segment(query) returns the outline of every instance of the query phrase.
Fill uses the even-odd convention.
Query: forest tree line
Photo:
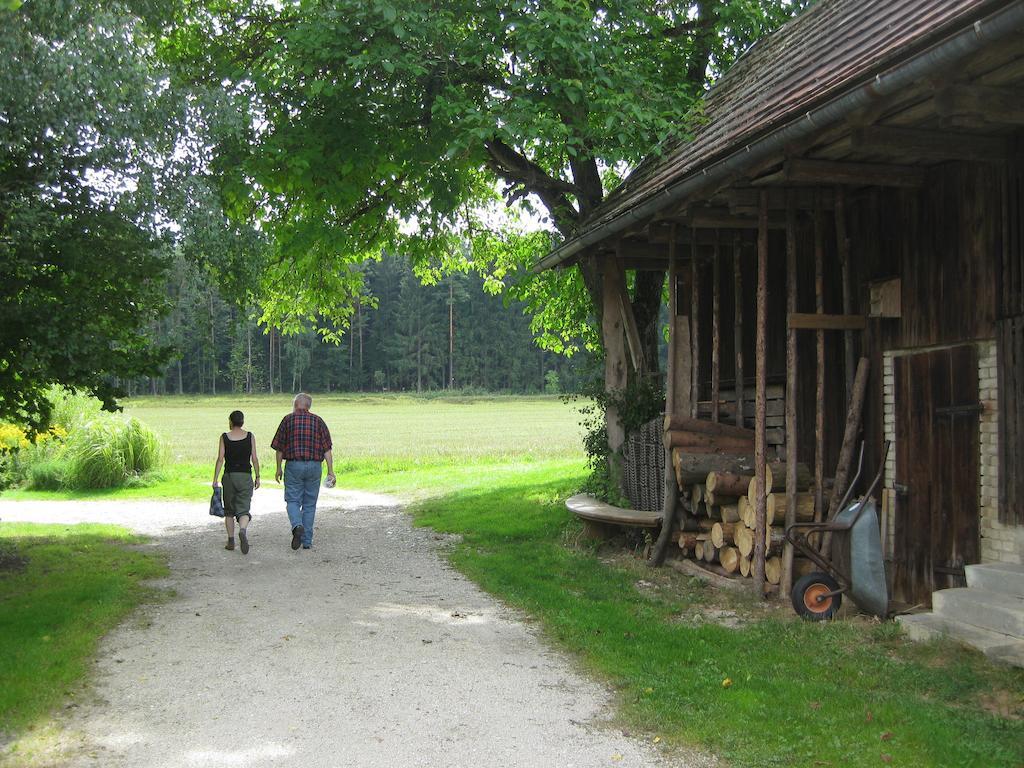
[[[167,282],[167,295],[172,309],[150,330],[154,340],[175,350],[161,377],[143,377],[127,383],[131,394],[184,394],[362,391],[418,392],[444,390],[553,394],[577,389],[586,371],[585,351],[570,359],[537,347],[523,305],[485,292],[483,278],[473,273],[451,273],[435,284],[424,284],[405,257],[388,255],[366,264],[366,290],[339,345],[327,342],[312,330],[289,335],[261,324],[259,307],[240,307],[209,273],[180,258]]]

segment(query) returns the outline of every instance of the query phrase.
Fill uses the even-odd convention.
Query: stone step
[[[1002,634],[993,632],[960,622],[949,620],[931,613],[922,613],[896,617],[909,639],[917,641],[926,641],[939,638],[947,638],[974,648],[982,652],[993,661],[1019,667],[1024,667],[1024,641],[1015,641]]]
[[[1009,636],[1014,639],[1024,639],[1024,598],[986,590],[967,588],[954,588],[933,592],[933,612],[943,618],[964,623]]]
[[[1024,597],[1024,565],[1005,563],[967,565],[965,569],[968,587]]]

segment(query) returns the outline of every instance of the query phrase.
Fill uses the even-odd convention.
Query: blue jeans
[[[304,529],[302,544],[308,547],[312,542],[314,521],[322,471],[322,463],[315,461],[289,461],[285,463],[284,476],[284,495],[291,528],[302,525]]]

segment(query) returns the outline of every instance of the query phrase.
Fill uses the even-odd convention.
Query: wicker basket
[[[623,446],[623,491],[634,509],[651,511],[662,509],[664,502],[665,451],[663,440],[663,419],[659,417],[644,425],[629,436]]]

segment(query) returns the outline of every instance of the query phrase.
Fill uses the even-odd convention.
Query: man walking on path
[[[322,472],[322,463],[326,459],[328,469],[327,478],[331,486],[335,480],[330,432],[322,418],[310,412],[312,398],[307,394],[301,393],[295,396],[293,403],[293,412],[283,418],[271,443],[276,452],[276,469],[275,478],[279,483],[282,478],[282,460],[286,461],[284,472],[284,495],[292,533],[291,548],[296,551],[300,545],[305,549],[311,548],[315,513]]]

